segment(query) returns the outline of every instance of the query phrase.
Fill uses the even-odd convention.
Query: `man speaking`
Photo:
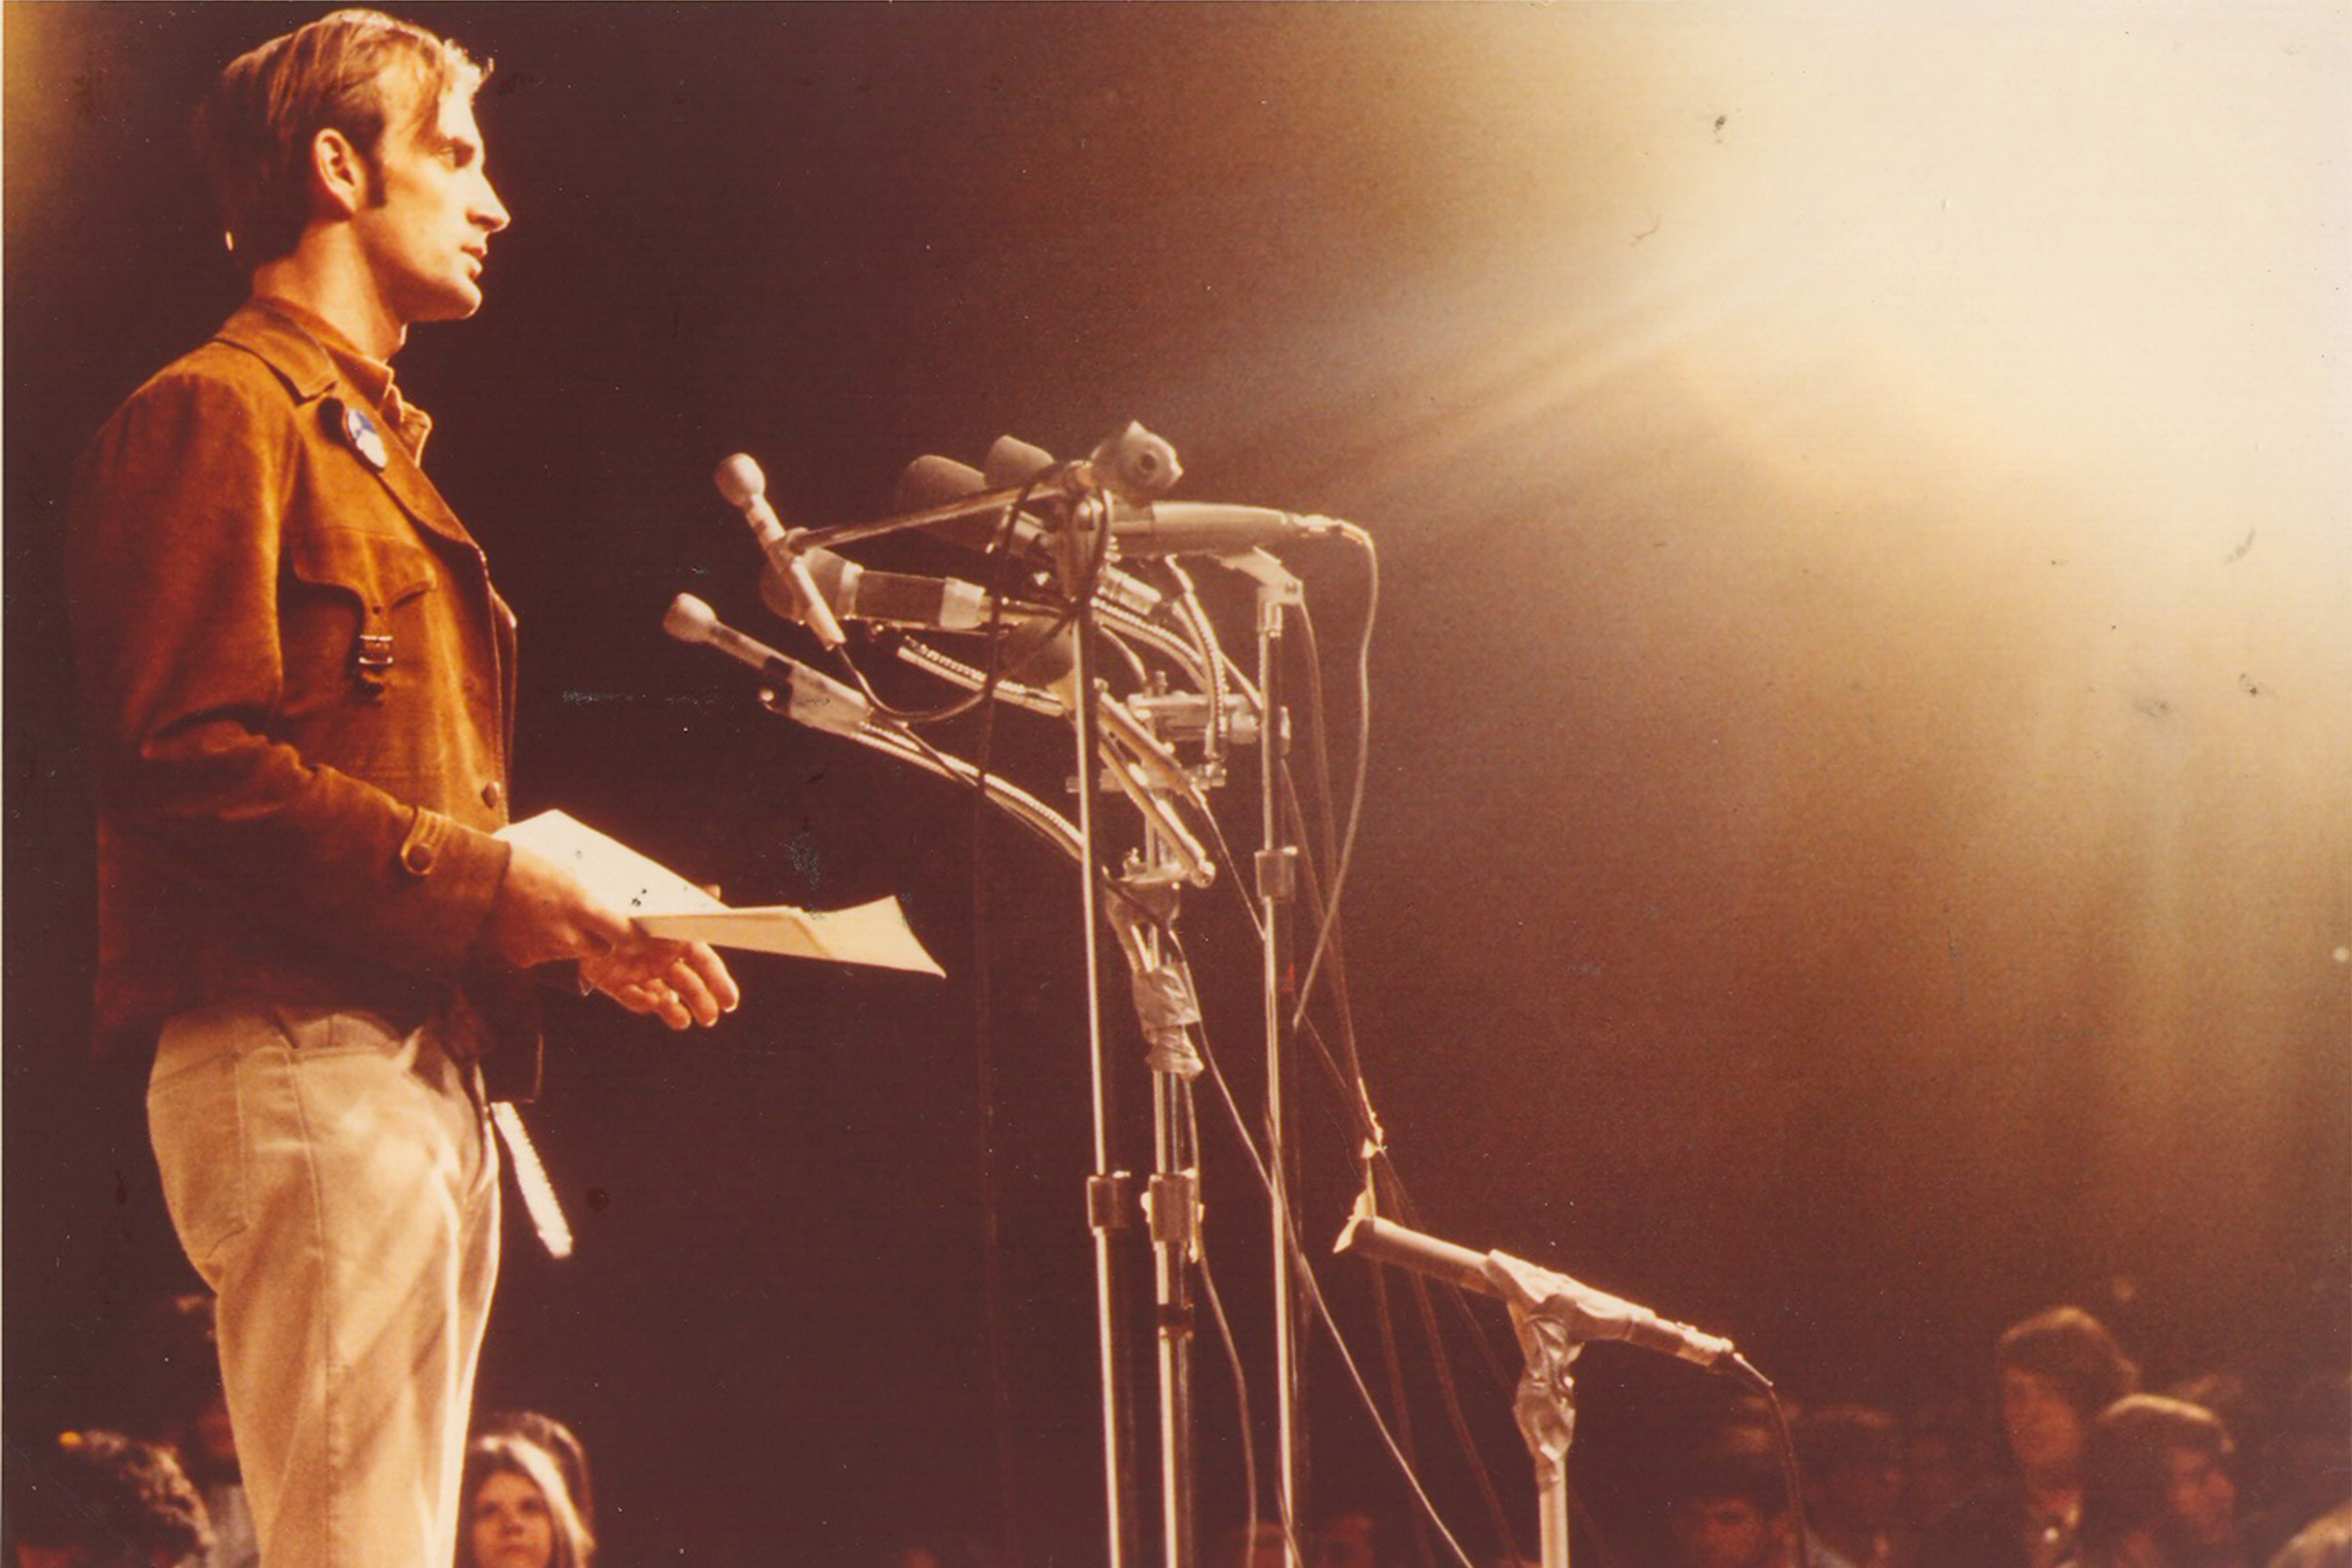
[[[370,11],[344,10],[275,40],[230,63],[199,110],[196,138],[250,297],[211,339],[136,390],[92,442],[76,473],[68,580],[98,802],[100,923],[97,1017],[102,1045],[155,1050],[147,1111],[167,1199],[186,1254],[218,1296],[218,1341],[231,1416],[267,1568],[411,1568],[451,1561],[465,1425],[498,1256],[498,1175],[484,1075],[528,1084],[537,1069],[528,970],[569,959],[585,984],[675,1028],[715,1022],[739,993],[708,947],[651,940],[550,863],[503,844],[515,685],[515,618],[492,586],[484,553],[419,467],[431,423],[396,389],[389,363],[413,324],[471,316],[493,240],[509,219],[488,179],[472,102],[486,69],[435,34]]]

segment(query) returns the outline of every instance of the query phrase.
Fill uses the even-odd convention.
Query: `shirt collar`
[[[391,365],[365,354],[336,327],[315,313],[290,301],[273,296],[262,296],[259,301],[309,334],[326,353],[339,375],[368,402],[399,436],[412,459],[421,463],[424,443],[433,422],[424,411],[405,402],[395,386]]]

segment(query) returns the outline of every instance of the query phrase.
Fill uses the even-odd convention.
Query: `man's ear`
[[[330,127],[316,132],[310,146],[313,198],[322,203],[327,214],[349,217],[370,203],[372,176],[368,162],[342,132]]]

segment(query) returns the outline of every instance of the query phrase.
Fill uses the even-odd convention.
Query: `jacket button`
[[[403,865],[412,873],[421,876],[430,869],[435,860],[435,852],[431,844],[416,843],[405,847],[402,853]]]
[[[481,790],[481,798],[485,805],[491,808],[497,808],[503,800],[503,790],[500,782],[493,780],[485,784]]]

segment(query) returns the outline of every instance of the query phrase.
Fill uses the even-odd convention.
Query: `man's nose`
[[[470,207],[469,219],[487,232],[496,232],[509,226],[511,217],[486,177],[482,180],[479,198]]]

